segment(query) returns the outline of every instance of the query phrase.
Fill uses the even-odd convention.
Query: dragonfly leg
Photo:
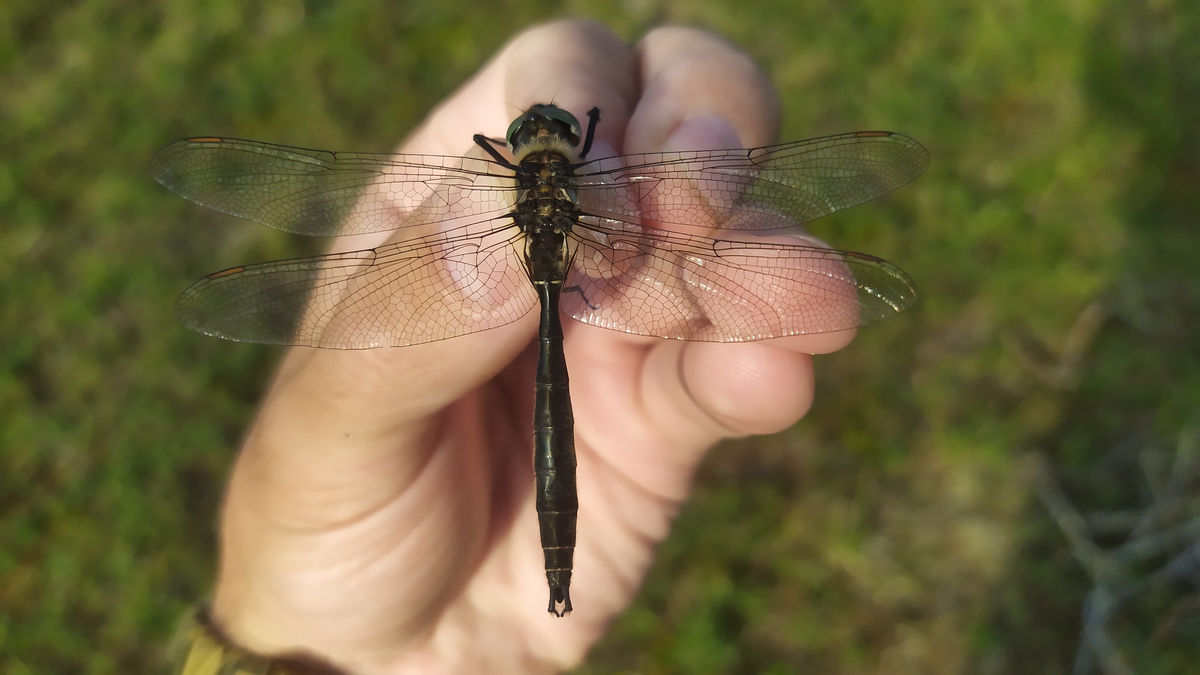
[[[517,170],[516,166],[502,156],[493,144],[499,145],[503,143],[480,134],[475,134],[473,137],[474,142],[480,147],[496,161],[503,166],[510,169]]]
[[[578,292],[582,299],[589,309],[594,310],[598,309],[598,306],[592,304],[585,295],[581,286],[577,285],[573,286],[565,287],[561,290],[565,293],[574,292]]]
[[[587,113],[589,122],[584,143],[581,150],[580,157],[582,159],[586,157],[590,150],[593,142],[595,129],[598,123],[600,115],[598,107],[594,107]]]

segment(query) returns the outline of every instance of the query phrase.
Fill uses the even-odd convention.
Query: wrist
[[[344,671],[316,656],[297,651],[280,654],[257,654],[234,643],[213,619],[207,604],[201,604],[186,613],[169,650],[169,659],[172,664],[172,672],[178,675],[222,675],[226,673],[237,673],[241,675],[349,675]]]

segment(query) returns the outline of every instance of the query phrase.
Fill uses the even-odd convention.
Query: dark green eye
[[[577,118],[567,111],[552,105],[545,105],[539,104],[533,106],[523,115],[513,120],[506,133],[506,141],[511,151],[514,147],[514,137],[527,122],[536,122],[539,118],[558,122],[566,126],[574,140],[572,142],[576,144],[581,136],[581,128]]]
[[[508,129],[505,138],[510,150],[513,150],[513,137],[520,127],[526,120],[527,115],[522,115],[513,120]]]
[[[561,122],[567,125],[573,135],[578,139],[581,135],[581,128],[577,118],[570,113],[564,110],[551,105],[548,105],[539,112],[547,118]]]

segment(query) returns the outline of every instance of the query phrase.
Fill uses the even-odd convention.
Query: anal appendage
[[[551,586],[548,612],[558,617],[564,617],[572,611],[572,606],[569,594],[569,587],[565,586]],[[558,608],[561,603],[562,609]]]

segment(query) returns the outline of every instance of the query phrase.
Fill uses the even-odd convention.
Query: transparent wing
[[[180,320],[193,330],[237,341],[345,349],[358,349],[415,344],[445,339],[504,325],[524,316],[538,302],[523,266],[519,234],[509,222],[486,221],[371,249],[237,267],[207,276],[186,289],[175,307]]]
[[[873,199],[906,184],[922,173],[928,165],[928,154],[918,142],[900,133],[869,131],[842,134],[753,149],[719,150],[628,155],[586,162],[577,168],[578,201],[590,212],[699,228],[767,231],[803,224],[823,216]]]
[[[513,172],[492,161],[465,157],[347,153],[303,149],[245,140],[209,137],[182,140],[163,149],[152,159],[151,174],[165,187],[198,204],[288,232],[318,236],[356,235],[441,222],[458,218],[476,218],[510,210],[516,194]]]
[[[910,278],[899,268],[875,256],[817,246],[794,236],[757,237],[745,234],[750,240],[717,239],[589,217],[573,230],[574,260],[561,301],[563,310],[584,323],[636,334],[697,341],[736,342],[849,329],[902,312],[916,301],[916,290]]]

